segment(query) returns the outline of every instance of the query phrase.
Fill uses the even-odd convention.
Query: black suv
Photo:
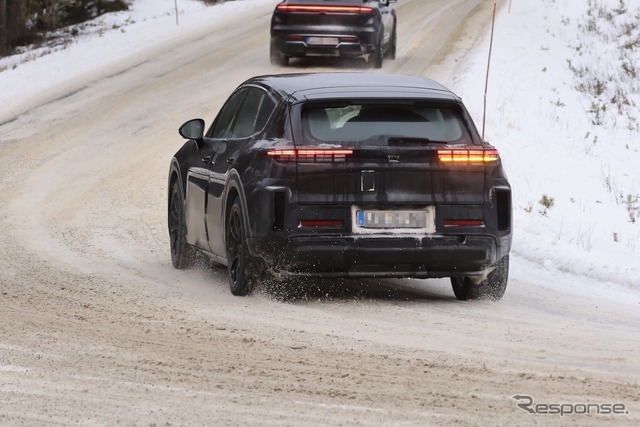
[[[351,58],[358,57],[366,57],[371,65],[376,68],[382,67],[384,57],[394,59],[396,54],[396,34],[397,22],[395,12],[391,6],[396,0],[285,0],[277,5],[272,16],[271,31],[270,58],[273,65],[287,66],[290,57],[300,57],[311,56]]]
[[[511,192],[497,149],[482,140],[460,98],[439,84],[426,78],[384,74],[352,73],[321,73],[262,76],[245,81],[230,96],[207,131],[203,119],[188,120],[179,131],[188,140],[171,160],[168,184],[168,221],[172,262],[176,268],[188,267],[197,251],[228,267],[231,292],[236,295],[246,295],[263,280],[286,279],[291,276],[350,277],[450,277],[458,299],[501,298],[507,285],[512,229]]]

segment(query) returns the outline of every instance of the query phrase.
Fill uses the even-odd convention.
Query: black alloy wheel
[[[186,236],[186,226],[184,209],[183,196],[178,182],[176,179],[172,184],[169,202],[168,219],[168,224],[170,239],[170,244],[171,258],[173,266],[178,269],[183,269],[192,266],[194,262],[195,254],[191,246],[187,243]]]
[[[508,281],[509,261],[508,255],[501,259],[497,266],[487,277],[486,281],[479,285],[474,284],[469,277],[451,277],[451,282],[454,293],[457,299],[462,301],[471,300],[490,300],[497,301],[501,299],[505,293]]]
[[[226,239],[227,261],[230,290],[233,295],[240,296],[246,296],[252,292],[255,284],[255,279],[256,273],[253,268],[253,264],[246,243],[246,231],[243,212],[240,201],[237,197],[233,203],[228,216],[226,230]]]

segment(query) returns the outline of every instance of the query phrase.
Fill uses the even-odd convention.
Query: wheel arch
[[[235,199],[239,199],[243,215],[243,219],[246,232],[248,237],[252,235],[249,218],[246,198],[242,181],[237,171],[234,169],[230,171],[225,188],[226,193],[224,199],[223,211],[224,215],[223,219],[223,223],[226,230],[229,213]],[[226,232],[223,235],[226,246]]]
[[[171,162],[168,176],[167,197],[167,201],[169,201],[171,197],[172,188],[175,182],[177,181],[183,195],[183,203],[185,199],[185,189],[180,171],[180,167],[176,158],[174,157]],[[170,203],[167,203],[167,215],[169,215]]]

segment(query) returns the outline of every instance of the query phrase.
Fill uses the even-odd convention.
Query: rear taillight
[[[484,222],[481,220],[452,220],[444,219],[443,222],[444,227],[480,227],[484,225]]]
[[[355,36],[341,36],[340,39],[341,42],[345,42],[349,43],[354,42],[358,42],[359,40],[359,38]]]
[[[285,162],[317,163],[334,162],[344,162],[348,156],[353,154],[353,150],[347,149],[273,149],[266,152],[268,155],[278,161]]]
[[[277,6],[277,10],[281,12],[296,12],[319,13],[351,13],[366,14],[371,13],[373,9],[371,7],[353,6],[332,6],[310,5],[281,5],[283,4]]]
[[[344,227],[344,221],[340,220],[319,220],[300,220],[299,227],[313,227],[315,228],[320,227],[324,227],[333,228],[337,227],[339,228]]]
[[[497,150],[493,149],[442,149],[438,151],[438,161],[445,163],[487,163],[494,162],[499,160],[499,154]]]

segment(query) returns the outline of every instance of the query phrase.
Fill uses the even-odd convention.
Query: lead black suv
[[[191,264],[197,251],[228,267],[230,289],[234,295],[245,295],[264,280],[292,277],[450,277],[455,295],[460,299],[501,298],[507,286],[512,230],[511,189],[496,148],[482,140],[460,98],[436,82],[425,78],[383,74],[353,73],[324,73],[261,76],[242,83],[230,96],[207,131],[201,118],[188,121],[179,130],[187,141],[171,160],[168,184],[168,222],[173,266],[181,269]]]
[[[382,67],[384,57],[394,59],[396,54],[397,24],[395,12],[390,4],[397,0],[285,0],[277,5],[272,16],[271,29],[270,60],[273,65],[288,66],[289,58],[311,56],[352,58],[357,57],[366,57],[371,65],[376,68]]]

